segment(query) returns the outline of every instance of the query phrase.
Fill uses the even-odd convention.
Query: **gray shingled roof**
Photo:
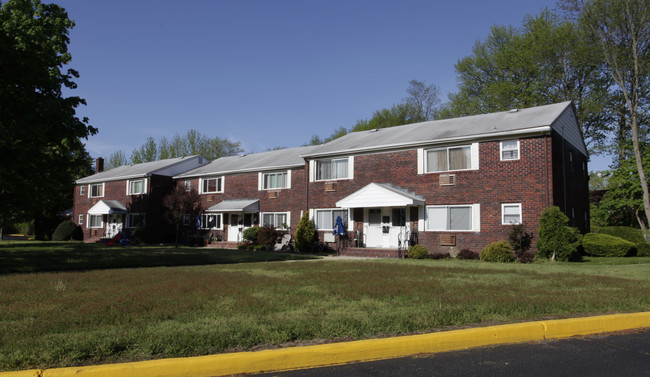
[[[309,152],[316,147],[313,146],[302,147],[283,149],[237,156],[224,157],[217,159],[206,165],[181,174],[174,178],[192,177],[216,174],[225,174],[256,171],[260,171],[282,169],[304,166],[305,162],[301,155]]]
[[[154,174],[158,171],[195,157],[200,155],[195,155],[193,156],[181,157],[130,165],[121,166],[79,179],[75,182],[79,184],[118,180],[142,177],[145,177]]]
[[[527,131],[533,131],[538,128],[550,127],[553,123],[566,109],[572,106],[571,101],[561,103],[530,108],[450,119],[430,121],[388,128],[350,133],[342,137],[325,144],[316,147],[303,155],[303,157],[314,157],[376,150],[389,149],[473,139]]]

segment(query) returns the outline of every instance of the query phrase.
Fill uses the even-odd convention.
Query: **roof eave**
[[[215,171],[196,174],[179,175],[172,177],[175,179],[200,177],[218,175],[224,175],[242,173],[259,172],[266,171],[287,169],[304,167],[304,163],[300,163],[302,164],[282,165],[259,168],[259,167],[243,169],[238,169],[219,171]]]
[[[367,152],[381,151],[401,149],[439,144],[446,144],[456,142],[461,142],[473,140],[482,140],[498,138],[505,136],[516,136],[544,134],[550,133],[551,126],[540,126],[521,130],[504,131],[495,133],[472,135],[460,137],[422,141],[403,143],[398,143],[381,146],[374,146],[359,148],[326,152],[302,155],[300,156],[306,159],[337,155],[352,154],[357,154]]]

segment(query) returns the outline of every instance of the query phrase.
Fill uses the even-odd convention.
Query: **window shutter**
[[[262,172],[259,172],[258,175],[258,190],[262,190],[263,188],[263,180],[264,176]]]
[[[476,143],[472,143],[471,148],[471,169],[476,170],[480,169],[479,168],[479,144],[477,141]]]
[[[418,150],[417,148],[417,174],[423,174],[424,172],[424,150],[423,148],[419,148]]]
[[[348,179],[354,179],[354,156],[349,156],[348,159]]]
[[[289,189],[291,188],[291,169],[288,169],[287,171],[286,180],[287,178],[286,184],[286,188]]]

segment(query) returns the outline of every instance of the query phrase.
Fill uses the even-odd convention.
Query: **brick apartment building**
[[[318,231],[321,242],[333,242],[333,228],[338,217],[342,218],[350,243],[348,253],[377,256],[396,256],[409,240],[416,240],[431,252],[447,252],[454,255],[464,247],[477,252],[489,243],[506,238],[512,223],[524,223],[529,231],[537,232],[539,216],[546,207],[558,205],[574,225],[585,233],[589,228],[587,152],[572,102],[558,104],[352,133],[322,145],[287,149],[218,159],[206,165],[174,174],[172,178],[199,192],[205,212],[199,219],[200,227],[226,243],[241,242],[244,228],[255,225],[269,225],[294,232],[302,214],[307,210]],[[75,214],[88,216],[100,214],[111,224],[116,217],[107,212],[113,199],[127,207],[129,180],[120,179],[114,195],[105,195],[101,205],[90,192],[79,193],[81,185],[90,191],[102,178],[91,176],[78,181],[76,194],[86,206],[75,206]],[[156,206],[161,207],[161,198],[152,196],[147,202],[149,213]],[[111,235],[98,231],[89,235],[93,237]],[[128,208],[122,213],[129,217],[132,210]],[[86,223],[97,225],[96,217]],[[167,181],[171,190],[171,176],[166,176]]]

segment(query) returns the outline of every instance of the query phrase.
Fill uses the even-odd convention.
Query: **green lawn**
[[[38,272],[3,273],[0,278],[0,371],[199,355],[316,342],[348,340],[433,331],[459,327],[621,312],[650,311],[650,262],[650,258],[625,258],[630,264],[620,264],[620,260],[587,260],[581,263],[490,264],[477,261],[443,260],[368,260],[356,261],[334,260],[294,261],[287,263],[249,261],[272,259],[267,254],[285,258],[292,255],[235,251],[164,248],[116,249],[92,247],[87,250],[83,244],[24,244],[24,249],[0,243],[0,266],[10,265],[9,271],[20,271],[20,264],[35,263],[38,254],[56,253],[58,257],[43,256],[60,267],[47,270],[43,261],[25,270]],[[149,258],[179,262],[189,255],[192,266],[129,268],[115,267],[156,265]],[[60,260],[67,254],[72,263],[83,267],[68,271]],[[229,263],[197,266],[202,257],[213,263]],[[127,260],[140,262],[121,262],[116,253],[125,253]],[[149,256],[133,257],[137,249]],[[103,257],[110,268],[100,268]],[[92,264],[87,253],[99,260]],[[176,255],[167,260],[165,254]]]

